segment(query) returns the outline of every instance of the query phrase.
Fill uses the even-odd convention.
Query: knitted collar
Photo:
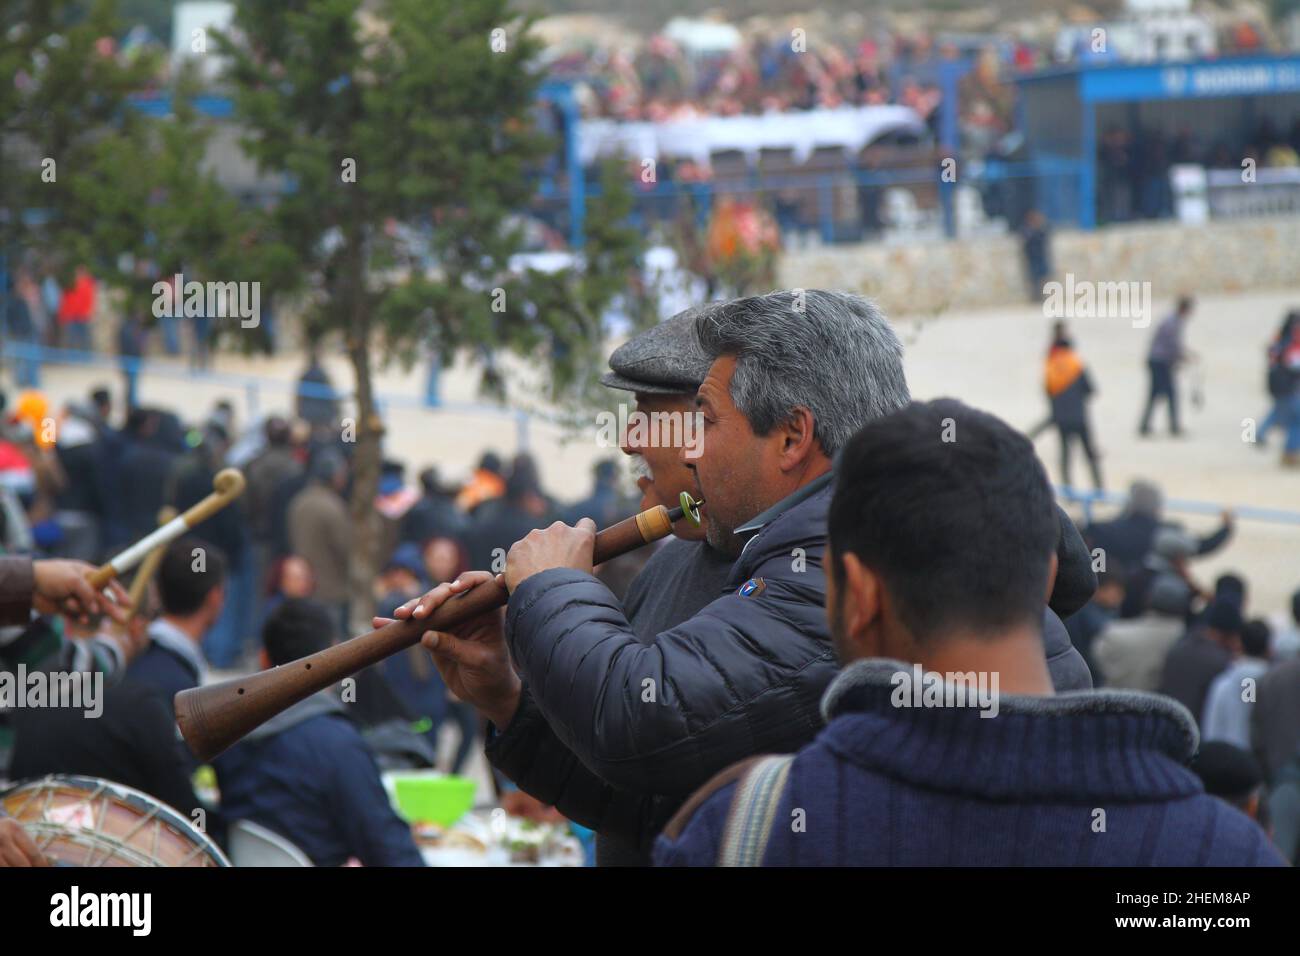
[[[1202,791],[1200,781],[1184,766],[1199,746],[1197,726],[1185,708],[1170,698],[1142,692],[1105,690],[1074,692],[1053,696],[996,694],[990,707],[991,680],[986,680],[982,696],[975,687],[921,672],[912,664],[871,658],[851,663],[831,682],[822,699],[822,712],[829,725],[819,739],[846,760],[917,785],[964,792],[990,799],[1035,797],[1068,801],[1172,799]]]

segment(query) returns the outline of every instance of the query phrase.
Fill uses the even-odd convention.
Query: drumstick
[[[166,551],[167,544],[162,544],[151,551],[141,564],[128,591],[128,619],[137,616],[140,612],[147,593],[148,584],[157,570]],[[159,525],[165,525],[174,519],[177,513],[174,507],[166,506],[159,512]]]
[[[102,589],[109,581],[136,566],[154,549],[166,546],[225,507],[244,491],[245,478],[237,469],[229,468],[218,472],[213,481],[213,492],[180,515],[172,519],[120,553],[88,576],[89,583],[97,590]]]

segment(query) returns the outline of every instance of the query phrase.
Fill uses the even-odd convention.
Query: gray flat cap
[[[699,345],[694,330],[695,319],[707,307],[697,306],[686,310],[634,337],[616,349],[609,358],[610,371],[601,376],[601,383],[607,387],[628,391],[661,394],[694,394],[705,378],[711,363]]]

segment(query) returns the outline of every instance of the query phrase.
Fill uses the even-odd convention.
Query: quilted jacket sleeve
[[[589,768],[612,786],[640,792],[685,796],[725,766],[758,752],[791,752],[809,741],[822,725],[817,702],[836,669],[822,609],[824,587],[818,554],[799,575],[790,573],[789,562],[778,558],[757,569],[764,588],[751,596],[729,595],[719,598],[692,618],[645,644],[637,640],[615,597],[593,576],[569,569],[551,569],[526,579],[511,597],[505,630],[514,660],[526,678],[535,702],[558,738]]]

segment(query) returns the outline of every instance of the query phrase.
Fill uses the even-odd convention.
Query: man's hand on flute
[[[522,683],[512,667],[503,632],[503,610],[499,609],[470,620],[449,632],[428,631],[423,635],[422,643],[429,651],[448,689],[459,698],[470,703],[498,728],[506,729],[517,710]],[[421,597],[411,600],[394,611],[394,620],[425,619],[449,599],[500,577],[485,571],[469,571],[450,582],[440,585]],[[377,617],[371,622],[376,629],[390,623],[392,619]]]
[[[32,563],[35,589],[31,605],[41,614],[62,613],[76,620],[87,623],[92,615],[104,612],[112,602],[104,595],[96,591],[87,579],[87,575],[94,572],[97,568],[84,562],[73,560],[39,560]],[[126,606],[127,594],[120,584],[113,580],[107,587],[113,599],[122,606]]]
[[[534,530],[511,547],[507,555],[505,582],[511,593],[526,579],[536,573],[554,568],[571,568],[592,574],[596,526],[590,518],[581,518],[574,527],[558,521],[547,528]]]

